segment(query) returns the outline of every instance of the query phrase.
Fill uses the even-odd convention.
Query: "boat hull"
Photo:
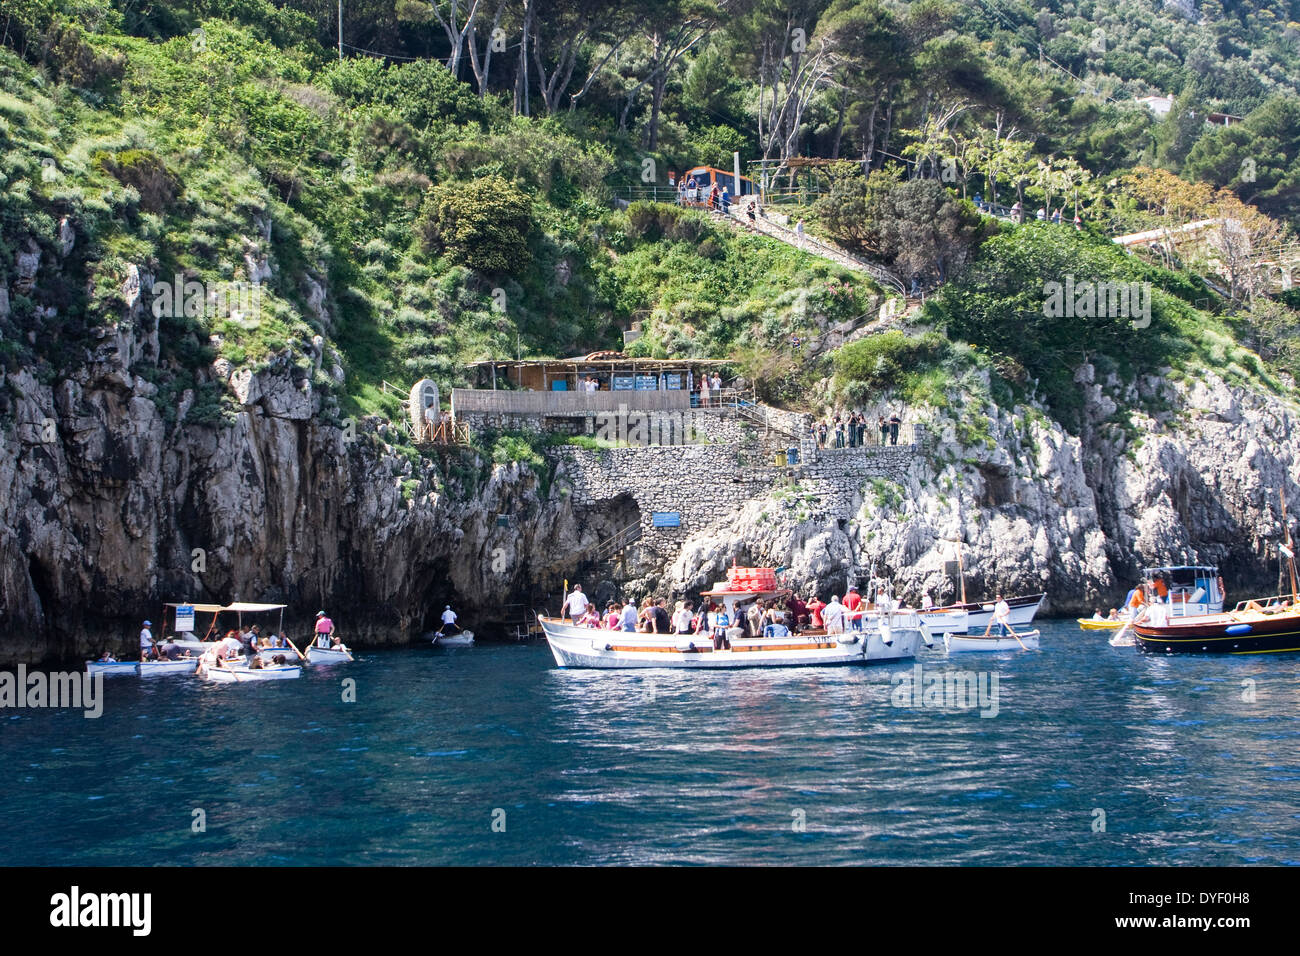
[[[1021,633],[1016,636],[1004,636],[991,634],[987,637],[972,634],[960,635],[945,635],[945,644],[949,654],[963,652],[989,652],[1035,650],[1039,649],[1039,631],[1034,630]]]
[[[211,667],[205,668],[203,675],[207,680],[219,683],[241,683],[293,679],[300,678],[302,667],[286,665],[253,669],[244,667],[236,668]]]
[[[313,665],[329,665],[341,663],[352,662],[354,659],[350,652],[327,649],[311,646],[307,652],[307,662]]]
[[[437,646],[449,647],[470,646],[474,645],[474,634],[470,631],[462,631],[454,635],[435,636],[433,643]]]
[[[1271,615],[1234,613],[1210,616],[1191,623],[1170,623],[1163,626],[1138,625],[1132,629],[1140,651],[1156,654],[1252,654],[1300,652],[1300,609]]]
[[[951,605],[925,612],[926,615],[947,611],[964,610],[967,614],[966,633],[982,633],[992,620],[995,602]],[[1014,597],[1006,599],[1010,610],[1009,623],[1013,626],[1024,626],[1031,623],[1046,596],[1045,592],[1031,595]],[[930,627],[935,630],[934,625]]]
[[[573,626],[541,618],[542,627],[557,665],[564,668],[622,669],[631,668],[726,669],[744,668],[830,666],[904,660],[915,656],[924,638],[919,627],[896,627],[891,630],[891,645],[884,642],[880,629],[834,635],[818,634],[736,640],[730,649],[715,650],[709,637],[698,635],[655,635]]]
[[[1117,630],[1122,627],[1127,622],[1120,620],[1101,620],[1089,618],[1075,619],[1082,630],[1089,631],[1104,631]]]
[[[86,664],[86,673],[91,674],[103,674],[107,676],[117,676],[134,675],[139,672],[139,662],[105,662],[93,661]]]
[[[964,633],[969,629],[969,612],[963,609],[945,609],[943,610],[917,611],[918,616],[929,628],[933,634]]]
[[[182,658],[175,660],[164,660],[144,662],[138,666],[138,671],[141,677],[151,677],[193,674],[198,664],[198,658]]]

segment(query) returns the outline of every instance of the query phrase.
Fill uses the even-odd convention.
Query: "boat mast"
[[[967,598],[964,577],[964,566],[962,557],[961,542],[960,537],[957,542],[957,555],[959,568],[959,572],[961,592],[961,601],[963,604],[967,603]]]
[[[1285,543],[1284,549],[1288,562],[1293,604],[1297,603],[1297,580],[1294,556],[1294,548],[1290,532],[1289,523],[1287,516],[1284,487],[1279,492],[1284,529]]]

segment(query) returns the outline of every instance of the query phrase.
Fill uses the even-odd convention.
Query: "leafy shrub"
[[[896,329],[847,344],[836,352],[834,362],[837,383],[844,385],[854,383],[872,392],[898,387],[906,375],[919,367],[931,365],[940,359],[947,351],[947,342],[942,336],[932,332],[918,337],[909,337]]]
[[[510,182],[498,176],[488,176],[481,179],[432,187],[427,195],[416,225],[425,252],[445,254],[454,262],[487,273],[515,273],[523,270],[530,260],[527,238],[531,227],[531,211],[527,196]]]
[[[141,149],[130,149],[117,153],[98,152],[93,158],[94,163],[125,186],[135,189],[139,196],[140,207],[149,212],[162,213],[181,192],[181,182],[155,153]]]

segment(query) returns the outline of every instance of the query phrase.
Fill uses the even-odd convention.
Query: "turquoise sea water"
[[[0,710],[0,862],[7,865],[644,864],[1300,864],[1300,657],[1154,658],[1107,646],[1106,635],[1081,633],[1072,621],[1048,621],[1038,653],[945,655],[942,648],[920,654],[925,676],[958,670],[998,675],[998,716],[983,719],[977,710],[895,707],[891,675],[911,672],[912,665],[718,673],[561,671],[543,644],[368,652],[352,665],[307,670],[299,681],[221,687],[191,678],[109,678],[103,717],[87,721],[79,711]],[[343,678],[356,679],[355,703],[343,702]]]

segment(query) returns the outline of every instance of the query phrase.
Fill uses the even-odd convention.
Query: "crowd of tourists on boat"
[[[684,599],[675,601],[670,612],[666,598],[645,597],[639,606],[630,599],[623,603],[608,601],[603,611],[587,597],[579,584],[566,597],[561,617],[579,626],[614,631],[656,634],[697,635],[708,637],[726,636],[728,631],[736,627],[745,638],[784,637],[810,630],[818,630],[830,634],[862,630],[864,616],[876,606],[863,600],[857,587],[851,585],[843,599],[834,594],[824,603],[814,591],[805,600],[796,593],[763,599],[758,597],[737,608],[736,620],[732,620],[721,601]]]

